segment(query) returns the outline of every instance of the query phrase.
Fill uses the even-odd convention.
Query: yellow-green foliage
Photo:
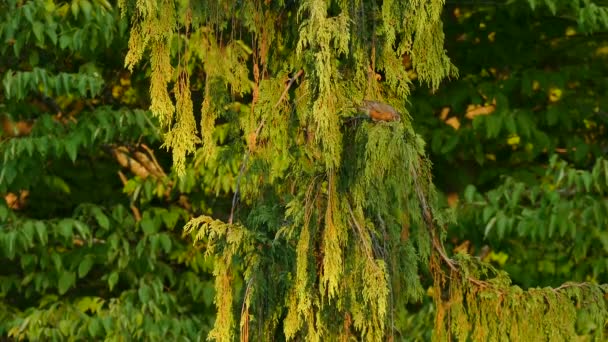
[[[437,323],[433,338],[439,341],[448,340],[451,335],[462,341],[470,340],[479,341],[570,341],[576,339],[577,311],[582,311],[585,324],[594,325],[597,329],[593,340],[603,340],[603,330],[606,320],[607,310],[604,298],[607,287],[589,283],[567,283],[557,288],[532,288],[525,291],[517,286],[512,286],[507,275],[479,262],[467,255],[458,254],[455,260],[461,267],[461,272],[451,272],[449,282],[439,281],[445,284],[442,289],[436,289],[435,298],[439,310]],[[443,298],[441,291],[450,293],[447,298]]]
[[[151,108],[166,131],[165,144],[173,150],[176,168],[183,168],[185,157],[201,140],[203,159],[218,158],[214,137],[217,119],[228,121],[233,137],[230,151],[244,154],[242,169],[234,185],[241,199],[240,212],[227,223],[206,216],[192,220],[185,228],[215,261],[217,319],[210,338],[230,342],[237,336],[235,313],[240,312],[239,335],[243,340],[271,340],[282,333],[288,340],[324,341],[349,340],[379,341],[393,336],[393,317],[405,308],[406,302],[420,299],[423,293],[418,276],[419,266],[430,267],[440,286],[446,264],[452,265],[449,302],[436,295],[438,309],[437,339],[474,337],[482,339],[505,336],[506,328],[513,337],[529,333],[571,336],[572,301],[551,290],[530,291],[518,297],[503,277],[489,292],[469,280],[484,267],[470,262],[439,264],[437,254],[449,215],[439,210],[422,139],[414,132],[404,107],[411,83],[402,61],[408,57],[420,79],[435,89],[443,79],[457,74],[445,53],[440,16],[444,1],[344,1],[310,0],[296,2],[249,0],[237,2],[222,0],[200,2],[157,0],[138,0],[122,4],[133,23],[127,65],[131,68],[148,52],[151,65]],[[363,98],[389,103],[402,111],[402,121],[374,123],[353,118]],[[203,94],[200,127],[195,123],[190,87]],[[533,333],[528,315],[542,320],[547,328],[559,323],[562,328]],[[167,89],[173,83],[176,114]],[[567,309],[565,316],[557,316],[560,306]],[[498,324],[501,319],[511,320],[511,325]],[[246,284],[238,296],[237,284]],[[199,127],[203,138],[196,137]]]

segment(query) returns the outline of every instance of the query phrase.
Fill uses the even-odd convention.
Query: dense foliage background
[[[170,157],[163,148],[157,121],[148,113],[150,64],[140,65],[132,74],[124,69],[129,22],[120,16],[115,3],[102,0],[8,0],[0,4],[0,62],[3,91],[0,95],[0,192],[6,201],[0,201],[0,337],[33,340],[145,339],[198,340],[206,336],[214,320],[212,260],[181,230],[188,220],[203,213],[226,220],[229,216],[242,154],[233,153],[227,123],[218,119],[213,139],[222,157],[209,162],[199,150],[186,164],[183,178],[172,173]],[[522,287],[557,286],[567,281],[608,283],[608,161],[602,158],[608,151],[608,35],[608,12],[600,1],[546,1],[538,4],[526,1],[466,2],[446,1],[443,17],[447,53],[459,70],[459,78],[444,82],[435,93],[417,82],[407,105],[416,131],[424,136],[444,206],[456,208],[458,222],[447,232],[451,252],[475,255],[508,272],[514,283]],[[405,340],[429,340],[435,312],[429,294],[421,302],[407,305],[410,313],[396,318],[395,328]],[[586,334],[605,329],[583,313],[578,317],[577,333]],[[197,114],[205,94],[195,72],[190,80]],[[428,289],[433,282],[423,271],[421,282]],[[406,58],[402,64],[415,76]]]

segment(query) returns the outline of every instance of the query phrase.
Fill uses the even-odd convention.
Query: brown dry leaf
[[[257,135],[255,131],[253,131],[247,135],[247,145],[249,149],[251,152],[255,151],[257,142]]]
[[[133,173],[137,176],[141,177],[143,179],[147,178],[151,173],[139,162],[129,156],[129,152],[127,148],[123,146],[115,148],[111,150],[115,158],[122,167],[127,168]]]
[[[440,114],[440,119],[443,121],[445,121],[447,118],[451,110],[451,108],[449,107],[443,107]]]
[[[456,117],[452,117],[445,121],[445,123],[450,126],[451,126],[456,130],[458,130],[460,126],[460,122],[458,118]]]
[[[29,135],[32,129],[33,123],[26,121],[20,121],[14,122],[6,116],[2,116],[2,130],[5,136],[11,137],[15,137]]]
[[[29,191],[27,190],[22,190],[17,194],[11,192],[7,193],[4,197],[8,207],[13,210],[19,210],[24,208],[27,203],[27,200],[29,196]]]
[[[494,100],[494,104],[492,104],[484,106],[479,106],[473,107],[473,109],[468,108],[465,117],[472,120],[475,117],[481,115],[488,115],[494,112],[496,109],[495,101]]]
[[[453,250],[455,254],[458,253],[464,253],[469,254],[469,249],[471,242],[468,240],[466,240],[454,248],[454,250]]]

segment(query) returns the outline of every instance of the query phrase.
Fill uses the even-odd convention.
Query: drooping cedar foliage
[[[418,276],[420,267],[430,270],[435,280],[434,296],[437,307],[436,339],[449,338],[491,340],[529,338],[535,340],[572,338],[577,307],[592,311],[602,325],[607,313],[600,286],[589,284],[567,284],[558,288],[522,290],[511,286],[508,277],[469,257],[448,258],[442,246],[443,227],[452,219],[450,213],[439,209],[422,140],[414,131],[404,109],[413,76],[435,88],[444,80],[458,75],[444,50],[441,19],[443,1],[243,1],[175,2],[170,0],[122,1],[123,14],[131,18],[132,28],[126,64],[131,70],[144,58],[151,66],[151,108],[165,131],[165,145],[173,151],[175,168],[183,171],[187,156],[202,141],[204,154],[198,162],[219,162],[229,154],[243,154],[230,218],[204,216],[194,219],[185,227],[215,260],[215,274],[217,317],[210,338],[218,340],[270,340],[282,335],[289,340],[301,338],[312,341],[361,339],[374,341],[395,338],[394,318],[408,302],[418,300],[423,292]],[[399,122],[368,122],[357,118],[359,105],[365,99],[387,102],[405,114]],[[196,121],[190,90],[202,92],[200,126]],[[213,134],[228,134],[234,143],[227,149],[217,149]],[[216,130],[215,123],[221,120],[229,123],[228,132]],[[403,64],[411,62],[414,73],[408,73]]]

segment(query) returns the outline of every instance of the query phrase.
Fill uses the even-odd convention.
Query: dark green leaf
[[[74,272],[65,271],[63,272],[62,272],[60,277],[58,281],[58,291],[60,295],[65,294],[69,288],[73,286],[74,285],[76,280],[76,276]]]

